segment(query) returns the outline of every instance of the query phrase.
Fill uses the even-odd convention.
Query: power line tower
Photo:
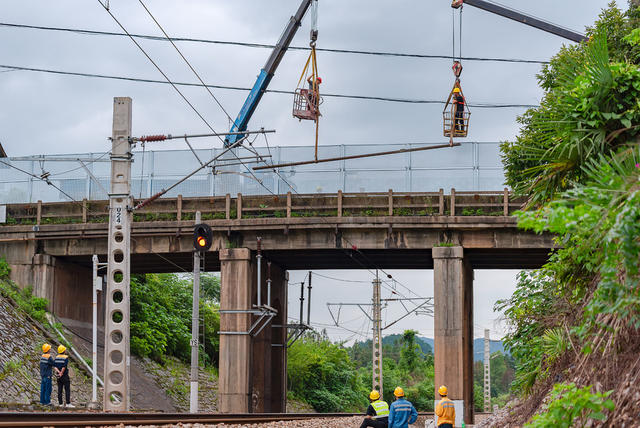
[[[484,412],[491,412],[491,402],[490,379],[490,330],[485,328],[484,333]]]
[[[115,97],[114,101],[111,160],[111,178],[109,216],[106,310],[105,328],[104,395],[103,407],[105,411],[125,412],[130,409],[129,389],[130,347],[130,236],[132,217],[130,209],[132,205],[130,184],[131,170],[131,140],[132,100],[128,97]]]
[[[372,389],[378,391],[382,397],[383,391],[382,355],[382,344],[381,301],[380,286],[381,282],[376,271],[376,277],[373,281],[373,295],[372,304],[373,327],[372,350]]]

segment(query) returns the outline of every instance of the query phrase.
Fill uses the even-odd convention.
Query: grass
[[[28,314],[34,319],[42,323],[46,322],[45,314],[48,303],[48,299],[33,296],[32,291],[32,286],[29,286],[23,289],[18,288],[14,283],[6,280],[0,280],[0,294],[13,300],[18,306],[21,309]],[[4,260],[0,259],[1,264]]]

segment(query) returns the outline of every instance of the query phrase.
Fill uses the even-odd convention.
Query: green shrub
[[[0,258],[0,280],[4,279],[8,279],[11,271],[11,269],[9,265],[4,258]]]
[[[525,428],[568,428],[578,426],[585,426],[596,421],[603,421],[607,420],[606,413],[614,410],[615,406],[614,402],[607,398],[612,391],[601,393],[591,393],[591,387],[577,388],[573,382],[569,384],[556,384],[551,395],[551,401],[546,407],[543,413],[534,416],[530,423],[525,425]]]

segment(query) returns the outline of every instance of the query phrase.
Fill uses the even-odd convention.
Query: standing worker
[[[380,393],[376,390],[372,390],[369,396],[370,404],[367,409],[365,418],[360,428],[372,427],[377,428],[387,428],[388,424],[389,406],[386,402],[380,399]]]
[[[455,421],[455,410],[454,403],[447,397],[448,391],[446,386],[443,385],[439,387],[438,392],[442,399],[438,403],[436,407],[435,412],[438,417],[438,427],[445,428],[453,428]]]
[[[42,345],[43,353],[40,360],[40,373],[41,377],[40,400],[40,404],[48,406],[51,406],[50,398],[52,387],[51,377],[52,375],[52,369],[54,365],[54,360],[50,354],[51,345],[47,343]]]
[[[417,420],[418,414],[412,403],[404,398],[404,390],[399,386],[394,389],[394,395],[397,399],[391,404],[389,413],[388,424],[389,428],[408,428],[408,425],[413,423]]]
[[[454,102],[455,108],[454,112],[455,120],[455,130],[457,134],[457,131],[464,132],[464,98],[461,94],[461,91],[459,87],[455,87],[453,90]]]
[[[63,397],[62,399],[63,388],[65,391],[65,401],[66,407],[71,408],[76,407],[70,403],[70,381],[68,363],[68,355],[65,354],[67,348],[63,345],[59,345],[57,350],[58,354],[54,360],[54,364],[57,370],[58,403],[61,407],[63,404]]]

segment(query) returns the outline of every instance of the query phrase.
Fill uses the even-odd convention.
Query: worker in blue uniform
[[[40,374],[41,378],[40,399],[40,403],[47,406],[51,405],[50,399],[52,387],[52,383],[51,379],[52,373],[52,369],[54,366],[54,360],[50,353],[51,345],[45,342],[42,347],[43,353],[40,360]]]
[[[65,405],[70,408],[74,407],[70,401],[70,382],[68,362],[68,355],[65,354],[67,348],[63,345],[59,345],[57,350],[58,354],[55,359],[54,362],[56,369],[58,392],[58,404],[63,407],[63,388],[65,393]]]
[[[408,428],[408,425],[413,423],[417,420],[418,414],[412,403],[405,399],[405,395],[403,389],[400,387],[396,387],[394,391],[394,396],[396,397],[396,401],[391,404],[388,421],[388,428]]]

